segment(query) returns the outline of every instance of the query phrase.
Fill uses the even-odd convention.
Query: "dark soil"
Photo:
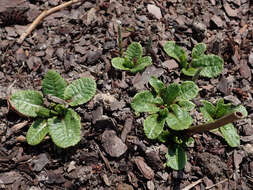
[[[244,189],[253,189],[253,128],[252,124],[253,108],[252,96],[253,42],[253,4],[251,0],[201,0],[197,1],[187,0],[155,1],[129,0],[89,0],[74,5],[45,18],[21,46],[15,42],[33,20],[44,10],[61,4],[64,0],[0,0],[0,140],[0,189],[7,189],[95,189],[115,189],[120,190],[143,189],[181,189],[198,180],[203,180],[191,189],[201,190],[220,182],[211,189]],[[186,50],[188,54],[197,42],[207,43],[208,52],[220,55],[226,62],[221,76],[213,79],[199,78],[196,82],[200,89],[199,96],[194,100],[198,105],[202,99],[214,102],[222,97],[236,105],[241,103],[247,108],[249,116],[235,124],[241,137],[241,147],[231,149],[222,138],[212,133],[195,135],[195,146],[187,149],[188,163],[183,171],[175,171],[164,167],[166,149],[165,145],[147,139],[143,132],[142,122],[145,117],[136,117],[130,107],[131,98],[139,91],[149,88],[147,82],[150,76],[154,75],[167,84],[186,79],[181,74],[178,64],[169,58],[161,48],[166,40],[174,40]],[[41,82],[48,69],[55,69],[69,82],[80,77],[89,76],[97,81],[97,95],[87,104],[76,108],[82,119],[82,139],[78,145],[64,150],[57,148],[49,138],[37,146],[29,146],[25,141],[25,135],[32,120],[20,117],[13,111],[8,111],[6,96],[11,92],[18,89],[32,89],[41,90]],[[117,44],[118,32],[118,20],[122,26],[123,45],[124,49],[133,41],[137,41],[147,48],[144,54],[152,56],[153,64],[143,72],[134,75],[116,70],[111,67],[110,59],[119,55],[119,49]],[[191,113],[198,123],[203,122],[201,114],[195,112]],[[151,48],[147,46],[152,38]]]

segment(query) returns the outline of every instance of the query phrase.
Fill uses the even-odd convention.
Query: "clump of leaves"
[[[196,44],[192,50],[191,55],[192,59],[190,63],[187,62],[187,57],[186,52],[173,41],[168,41],[164,46],[163,48],[166,53],[171,57],[175,59],[181,65],[183,73],[188,76],[194,76],[199,73],[200,76],[206,77],[210,78],[218,76],[222,71],[224,63],[223,59],[220,57],[216,55],[210,54],[205,54],[206,49],[206,45],[204,43],[200,43]]]
[[[149,139],[158,139],[163,142],[165,142],[170,139],[174,142],[174,145],[169,147],[169,153],[166,155],[167,159],[167,165],[174,169],[178,170],[183,168],[186,162],[186,154],[183,148],[185,146],[189,139],[182,136],[175,136],[173,131],[181,131],[188,128],[192,125],[193,120],[189,113],[190,110],[194,109],[195,105],[194,103],[190,101],[192,99],[197,96],[199,90],[197,86],[194,82],[190,81],[186,81],[180,84],[173,83],[166,87],[163,82],[154,77],[150,78],[149,83],[153,88],[155,92],[147,91],[140,92],[135,95],[131,103],[131,107],[138,113],[143,112],[148,112],[149,116],[144,120],[144,131],[146,135]],[[167,124],[168,128],[164,128],[165,124]],[[171,138],[167,138],[170,136]]]
[[[134,73],[141,71],[146,67],[152,64],[152,60],[150,56],[144,56],[143,58],[143,49],[140,43],[136,42],[132,42],[128,47],[125,53],[125,56],[123,57],[117,57],[112,59],[111,62],[113,67],[120,70],[125,70]]]
[[[192,144],[194,140],[191,136],[193,134],[203,132],[214,129],[220,130],[228,144],[233,147],[240,145],[239,137],[232,123],[236,119],[240,119],[247,116],[247,110],[242,106],[232,108],[231,104],[224,104],[223,99],[219,100],[216,106],[207,101],[203,101],[203,105],[200,109],[204,116],[209,123],[197,126],[192,126],[193,120],[188,112],[195,108],[195,104],[190,100],[197,96],[198,92],[198,87],[193,81],[186,81],[180,84],[173,83],[166,87],[161,81],[154,77],[150,77],[149,84],[153,87],[154,91],[143,91],[136,94],[131,102],[131,106],[135,111],[137,113],[148,112],[149,116],[145,119],[143,124],[144,128],[144,132],[149,139],[157,139],[162,142],[168,144],[168,152],[166,155],[166,165],[176,170],[183,169],[187,161],[187,157],[184,148]],[[238,116],[236,117],[229,117],[231,116]]]
[[[89,78],[81,78],[74,81],[68,85],[66,81],[54,70],[49,70],[46,74],[43,80],[42,87],[43,94],[47,96],[51,103],[45,107],[43,98],[40,92],[35,90],[27,90],[19,91],[11,95],[9,101],[13,109],[23,116],[32,117],[37,119],[32,124],[29,129],[26,136],[28,144],[33,145],[39,144],[48,133],[50,135],[53,141],[58,147],[65,148],[76,145],[81,140],[81,127],[80,116],[72,109],[70,107],[78,106],[87,102],[95,95],[96,89],[96,84],[94,80]]]
[[[234,107],[230,104],[232,103],[225,104],[223,99],[219,99],[216,105],[216,106],[209,102],[204,100],[203,102],[202,100],[203,105],[204,106],[199,109],[208,123],[221,118],[231,113],[238,111],[244,115],[241,117],[246,117],[247,115],[247,111],[245,107],[241,105],[236,107]],[[228,145],[232,147],[236,147],[240,145],[240,138],[233,124],[231,123],[228,124],[223,126],[218,129],[214,129],[217,130],[219,130],[224,138],[228,144]]]

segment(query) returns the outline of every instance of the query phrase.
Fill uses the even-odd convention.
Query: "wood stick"
[[[200,133],[212,130],[220,127],[233,122],[235,121],[243,118],[243,114],[240,112],[234,112],[232,113],[214,121],[213,122],[204,124],[191,127],[183,131],[186,132],[186,133],[191,135],[193,134]]]
[[[48,10],[44,10],[33,22],[20,37],[17,41],[17,43],[22,44],[26,37],[35,29],[42,19],[43,19],[49,15],[56,12],[69,6],[75,3],[82,1],[83,0],[72,0],[70,1],[69,1],[60,5],[55,7]]]

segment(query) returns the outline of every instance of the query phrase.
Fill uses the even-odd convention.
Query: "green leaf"
[[[152,75],[149,81],[149,83],[154,89],[157,94],[160,94],[161,90],[166,88],[162,81],[153,76]]]
[[[243,118],[247,117],[248,115],[248,113],[246,109],[243,105],[240,105],[235,108],[233,109],[232,110],[231,112],[241,112],[243,116]]]
[[[191,117],[188,112],[183,109],[181,109],[177,104],[173,104],[170,106],[173,112],[173,114],[171,113],[169,113],[166,119],[166,121],[169,127],[174,130],[183,130],[188,128],[192,123],[193,122]]]
[[[179,94],[178,99],[190,100],[191,99],[195,98],[197,95],[199,90],[197,85],[192,81],[187,81],[183,82],[180,86],[180,96]]]
[[[210,78],[218,76],[222,71],[224,63],[223,59],[220,57],[215,55],[211,55],[212,54],[208,55],[204,55],[192,60],[192,67],[197,68],[202,67],[202,69],[200,73],[200,76],[208,77]]]
[[[200,110],[203,115],[204,118],[206,119],[208,123],[214,121],[213,117],[211,116],[207,110],[203,107],[201,107]]]
[[[139,59],[138,60],[135,66],[131,69],[130,68],[130,72],[134,73],[144,70],[145,68],[146,67],[152,64],[152,60],[151,57],[147,56],[143,57]]]
[[[180,63],[183,68],[186,68],[187,66],[187,56],[184,50],[179,47],[174,41],[168,41],[164,46],[163,48],[166,53],[171,57],[175,59]]]
[[[190,111],[194,109],[195,108],[195,104],[192,102],[188,100],[179,100],[178,103],[182,109],[187,110],[185,111]]]
[[[39,91],[30,90],[27,90],[23,91],[19,91],[11,95],[10,102],[12,107],[17,111],[22,114],[26,116],[32,117],[36,117],[39,110],[43,108],[43,98],[39,92]]]
[[[126,53],[125,57],[129,59],[130,61],[134,61],[132,60],[136,59],[136,61],[141,58],[143,54],[143,50],[141,44],[137,42],[132,42],[128,47],[126,51]]]
[[[170,105],[177,97],[180,93],[180,86],[178,84],[174,83],[170,84],[167,88],[163,89],[162,88],[161,95],[161,96],[165,104]]]
[[[159,115],[158,114],[154,114],[149,116],[144,120],[144,132],[149,139],[155,139],[162,133],[165,122],[165,119],[159,119]]]
[[[125,58],[124,61],[123,65],[125,68],[129,68],[130,69],[134,67],[134,62],[130,60],[127,58]]]
[[[117,57],[115,59],[114,57],[111,61],[113,67],[120,70],[128,70],[126,71],[130,70],[130,68],[125,66],[125,58]]]
[[[204,53],[206,50],[206,45],[203,43],[199,43],[197,44],[196,44],[192,50],[192,59],[197,58],[200,56],[204,55]]]
[[[32,145],[36,145],[40,143],[48,133],[49,131],[47,121],[42,119],[39,119],[34,122],[33,122],[28,131],[26,135],[26,137],[28,144]]]
[[[163,130],[157,138],[160,142],[164,143],[168,142],[170,136],[170,132],[167,130]]]
[[[210,120],[210,116],[213,120],[215,118],[216,112],[216,107],[211,103],[207,101],[203,100],[202,102],[203,106],[203,109],[210,115],[206,117],[205,116],[205,114],[201,111],[203,114],[206,119]]]
[[[229,113],[231,109],[231,105],[230,103],[228,104],[224,104],[224,100],[222,98],[220,99],[219,99],[216,105],[216,110],[215,119],[218,119],[228,114],[229,114]]]
[[[154,97],[152,93],[148,91],[145,91],[138,93],[134,96],[132,101],[131,104],[132,109],[136,111],[134,112],[147,112],[154,113],[159,111],[160,110],[159,106],[163,104],[163,102],[161,98],[159,97]]]
[[[168,152],[165,156],[167,160],[165,164],[175,170],[180,170],[184,168],[187,161],[187,157],[186,153],[182,147],[178,145],[173,145],[175,146],[170,146]]]
[[[85,103],[87,102],[95,95],[96,91],[96,84],[94,80],[90,78],[81,78],[74,81],[69,85],[67,87],[65,90],[64,95],[64,99],[67,100],[71,100],[71,103],[70,101],[69,105],[74,106],[80,105]]]
[[[46,118],[50,117],[51,113],[51,110],[44,107],[40,107],[37,111],[36,113],[38,117]]]
[[[240,144],[240,138],[235,128],[231,122],[230,124],[228,124],[224,126],[220,127],[220,130],[224,138],[229,145],[229,146],[234,147],[238,147]]]
[[[192,77],[198,72],[198,68],[195,68],[191,67],[187,69],[183,68],[182,71],[184,75],[188,76],[192,76]]]
[[[47,95],[49,94],[57,97],[63,99],[64,97],[64,91],[67,85],[66,81],[62,78],[60,74],[53,70],[49,70],[46,74],[43,80],[42,85],[42,89],[44,94]]]
[[[188,147],[194,147],[194,138],[193,137],[189,137],[185,142],[185,145]]]
[[[70,109],[68,109],[64,118],[58,118],[56,117],[48,119],[49,133],[54,143],[58,146],[62,148],[65,148],[76,145],[80,140],[81,138],[81,128],[80,117],[74,110]]]

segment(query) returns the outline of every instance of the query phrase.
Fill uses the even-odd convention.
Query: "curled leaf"
[[[69,85],[67,87],[65,90],[64,94],[64,98],[65,100],[69,100],[71,101],[68,105],[75,106],[83,104],[87,102],[95,95],[96,91],[96,84],[94,80],[90,78],[81,78],[74,81]]]
[[[206,45],[203,43],[199,43],[197,44],[196,44],[192,50],[192,59],[196,58],[200,56],[204,55],[204,53],[206,50]]]
[[[136,64],[131,70],[130,68],[130,72],[134,73],[144,70],[145,68],[146,67],[152,64],[152,60],[151,57],[147,56],[144,57],[140,58],[136,61],[138,62]]]
[[[111,61],[113,67],[120,70],[130,70],[130,68],[125,65],[125,58],[117,57],[115,59],[114,57]]]
[[[149,81],[149,84],[153,87],[156,93],[159,94],[161,93],[161,90],[165,88],[165,86],[162,81],[153,76],[152,75]]]
[[[200,76],[208,77],[210,78],[218,76],[222,71],[224,63],[223,59],[220,57],[215,55],[211,55],[212,54],[208,55],[204,55],[192,60],[192,67],[197,68],[202,67],[202,69],[200,73]]]
[[[165,119],[159,119],[159,115],[158,114],[154,114],[149,116],[144,120],[144,132],[149,139],[155,139],[162,133],[165,122]]]
[[[53,117],[53,118],[48,119],[48,121],[49,133],[54,143],[58,146],[62,148],[65,148],[76,145],[80,140],[81,138],[81,128],[80,117],[74,110],[70,109],[68,109],[64,118]]]
[[[196,97],[198,93],[199,90],[197,85],[192,81],[187,81],[183,82],[180,86],[180,96],[179,94],[178,99],[190,100]]]
[[[18,112],[25,116],[34,117],[36,117],[41,109],[43,109],[43,98],[39,92],[40,91],[30,90],[27,90],[23,91],[19,91],[11,95],[10,100],[9,100],[12,107]]]
[[[46,74],[43,80],[42,85],[42,89],[44,94],[47,95],[49,94],[57,97],[63,99],[64,97],[64,91],[67,85],[66,81],[62,78],[60,74],[53,70],[49,70]]]
[[[174,130],[183,130],[188,128],[192,123],[193,122],[191,117],[187,111],[181,108],[176,104],[173,104],[170,106],[173,112],[174,113],[169,113],[166,119],[166,121],[169,127]]]
[[[164,46],[163,48],[166,53],[171,57],[175,59],[180,63],[183,68],[186,68],[187,66],[187,57],[185,51],[178,46],[174,41],[168,41]]]
[[[165,164],[175,170],[180,170],[184,168],[187,160],[187,156],[186,153],[182,147],[178,145],[173,145],[175,146],[169,146],[168,152],[165,156],[167,160]]]
[[[36,145],[40,143],[48,133],[49,131],[48,127],[47,120],[41,119],[39,119],[34,122],[33,122],[28,131],[26,137],[28,144],[32,145]]]
[[[132,109],[134,109],[136,113],[137,112],[146,112],[155,113],[159,111],[160,110],[159,105],[162,105],[163,103],[162,99],[159,97],[154,97],[154,96],[151,92],[147,91],[143,91],[143,92],[138,93],[134,96],[132,101],[131,104]]]
[[[231,122],[230,124],[228,124],[224,126],[220,127],[220,130],[224,138],[228,144],[229,146],[234,147],[238,147],[240,144],[240,137],[237,132],[235,128]]]
[[[141,58],[143,54],[143,50],[141,44],[137,42],[132,42],[128,47],[126,51],[126,53],[125,57],[129,59],[131,61],[133,61],[134,57],[137,60]]]

